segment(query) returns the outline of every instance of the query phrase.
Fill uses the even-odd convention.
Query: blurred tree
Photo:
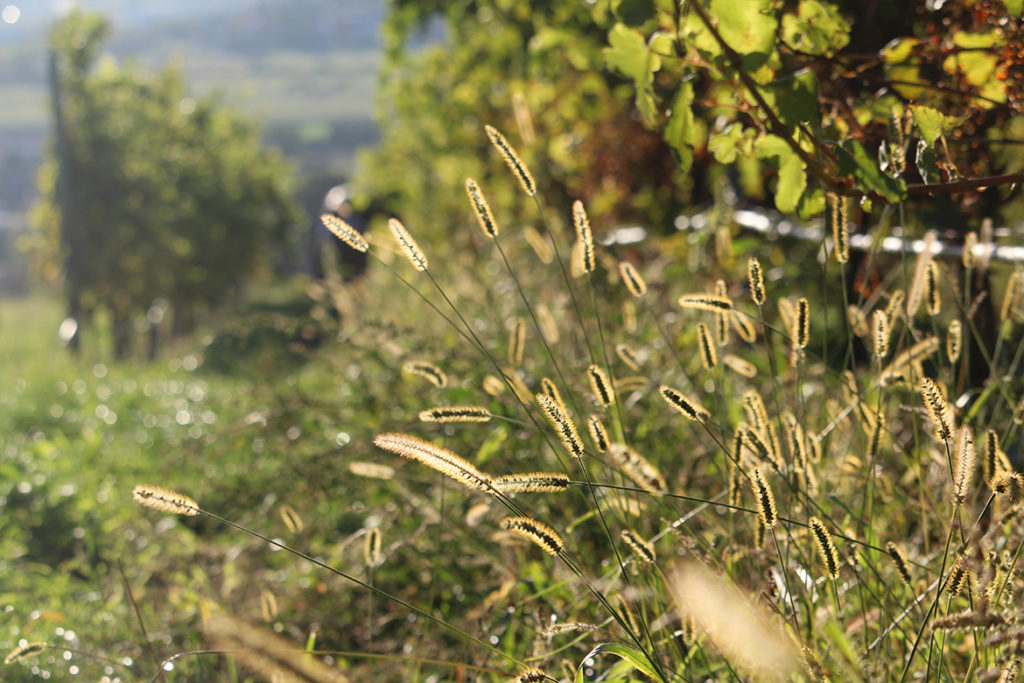
[[[191,328],[197,312],[223,302],[250,276],[267,268],[272,245],[284,245],[299,216],[290,196],[292,170],[279,154],[262,148],[258,129],[214,98],[192,99],[178,70],[170,67],[153,76],[99,55],[110,28],[103,17],[75,11],[54,24],[51,35],[51,89],[55,126],[54,145],[39,174],[41,199],[33,214],[39,235],[36,263],[45,280],[64,283],[70,316],[88,323],[99,310],[109,315],[115,354],[121,357],[130,351],[132,321],[144,315],[158,296],[169,300],[177,331]]]

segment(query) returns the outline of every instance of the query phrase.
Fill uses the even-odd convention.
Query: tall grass
[[[387,385],[351,393],[347,415],[359,445],[332,455],[320,482],[306,482],[314,497],[360,496],[378,503],[358,508],[368,524],[348,539],[365,538],[363,559],[323,540],[336,521],[312,514],[317,502],[290,499],[287,543],[266,519],[260,528],[226,519],[205,491],[181,491],[204,501],[173,510],[173,493],[160,493],[158,510],[196,514],[262,541],[315,568],[321,601],[360,604],[359,610],[339,608],[360,626],[330,622],[305,649],[337,668],[303,676],[351,676],[355,680],[636,680],[636,670],[652,680],[1012,680],[1024,647],[1021,583],[1016,572],[1024,535],[1019,451],[1024,410],[1019,372],[1024,318],[1019,274],[994,279],[1010,288],[986,294],[1001,307],[997,347],[983,350],[988,378],[982,388],[965,385],[968,346],[984,342],[965,283],[979,274],[974,265],[923,259],[891,268],[878,287],[851,300],[841,279],[849,258],[846,225],[833,226],[842,243],[819,245],[832,262],[787,264],[779,246],[755,244],[748,253],[690,244],[687,272],[655,251],[609,247],[598,240],[608,227],[577,203],[564,221],[575,233],[548,224],[530,173],[505,137],[489,128],[491,142],[537,209],[538,228],[529,234],[503,225],[486,204],[486,188],[470,180],[467,224],[475,213],[483,229],[459,241],[471,248],[432,253],[415,243],[415,220],[391,223],[393,242],[377,234],[364,246],[384,267],[371,274],[360,307],[346,306],[338,351],[324,351],[319,363],[346,363],[339,381],[357,383],[363,362],[391,366],[373,378]],[[209,648],[173,655],[177,664],[231,657],[255,676],[301,675],[279,640],[221,637],[206,618]],[[305,623],[329,613],[287,580],[278,582],[273,616],[261,597],[265,619],[291,635],[294,651]],[[246,609],[223,602],[217,610],[244,617]],[[326,303],[355,295],[337,285]],[[243,632],[262,633],[252,622],[231,622]],[[536,244],[550,242],[547,264]]]

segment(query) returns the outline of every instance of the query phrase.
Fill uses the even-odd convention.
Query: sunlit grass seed
[[[485,198],[476,182],[471,178],[467,178],[465,183],[468,196],[480,227],[486,236],[492,238],[496,238],[498,234],[498,227],[490,208]]]
[[[792,334],[795,347],[801,349],[806,348],[809,342],[810,331],[809,305],[806,298],[800,298],[797,303],[796,308],[796,312]]]
[[[585,208],[581,201],[577,200],[573,204],[572,208],[573,222],[576,230],[578,249],[577,266],[581,274],[589,273],[594,271],[596,264],[593,235]]]
[[[637,534],[629,529],[625,529],[621,531],[621,537],[633,551],[636,556],[644,563],[649,564],[656,564],[656,554],[653,546]]]
[[[540,669],[534,668],[528,668],[519,672],[512,683],[542,683],[548,680],[548,676]]]
[[[552,344],[557,343],[560,339],[560,335],[556,321],[550,310],[545,304],[541,303],[536,308],[537,319],[540,330],[545,340]]]
[[[959,504],[965,502],[973,473],[975,456],[973,429],[966,425],[962,425],[958,430],[957,449],[957,461],[954,482],[954,501]]]
[[[625,344],[618,344],[615,348],[616,353],[622,362],[635,372],[641,372],[641,364],[635,351],[629,346]]]
[[[947,580],[946,589],[951,597],[955,597],[960,594],[964,587],[968,583],[970,572],[968,568],[964,557],[962,556],[957,558],[951,570]]]
[[[611,383],[606,374],[599,366],[593,364],[588,367],[588,376],[593,394],[601,406],[607,407],[615,403],[615,394]]]
[[[809,526],[815,539],[819,554],[825,566],[827,573],[833,580],[839,578],[839,557],[830,534],[827,528],[819,518],[815,517],[811,517],[809,521]]]
[[[274,593],[268,590],[263,590],[260,595],[260,605],[261,615],[264,622],[269,623],[273,622],[277,618],[278,612],[278,606]]]
[[[776,508],[774,495],[767,481],[759,468],[755,468],[751,482],[752,489],[756,500],[758,513],[763,526],[770,529],[776,525],[778,517]]]
[[[526,325],[522,318],[516,317],[513,322],[509,337],[508,354],[508,362],[514,367],[521,366],[523,362],[525,349],[525,345]]]
[[[740,337],[744,341],[748,343],[754,343],[756,340],[756,329],[748,317],[735,311],[731,319],[733,325]]]
[[[378,434],[374,439],[374,444],[378,447],[401,456],[421,463],[463,484],[472,489],[492,491],[491,478],[464,459],[449,450],[413,436],[397,433]]]
[[[647,287],[645,282],[631,262],[625,261],[621,261],[618,266],[620,274],[627,288],[632,295],[637,298],[643,297],[646,293]]]
[[[938,265],[934,261],[930,261],[927,266],[925,276],[925,295],[926,309],[929,315],[933,317],[938,315],[941,311],[941,302]]]
[[[389,229],[405,255],[416,270],[425,272],[428,268],[428,261],[422,250],[402,223],[397,218],[391,218],[388,222]]]
[[[542,411],[555,429],[566,451],[575,458],[582,458],[584,454],[583,445],[575,426],[568,417],[563,405],[545,394],[537,394],[536,400]]]
[[[711,333],[708,327],[705,323],[701,322],[697,324],[698,334],[698,338],[701,357],[703,367],[707,370],[711,370],[717,366],[717,354],[711,337]]]
[[[526,517],[509,517],[502,520],[500,524],[502,528],[531,541],[537,545],[549,555],[556,556],[563,550],[564,546],[562,539],[552,528],[536,520]]]
[[[949,324],[947,329],[946,344],[946,352],[950,363],[956,363],[960,356],[962,347],[962,325],[959,319],[953,319]]]
[[[437,388],[445,388],[447,385],[447,376],[439,367],[432,363],[425,361],[409,361],[404,363],[402,369],[404,373],[418,376],[427,380]]]
[[[885,547],[887,553],[894,563],[902,582],[908,586],[912,585],[911,575],[908,564],[903,554],[897,546],[893,542],[889,541]]]
[[[705,409],[695,400],[668,386],[662,385],[659,390],[662,397],[669,405],[689,419],[699,422],[703,422],[710,417],[710,412]]]
[[[502,394],[506,389],[506,385],[499,377],[492,375],[486,375],[482,383],[482,386],[484,390],[488,395],[496,397]]]
[[[384,556],[382,550],[382,537],[379,528],[373,527],[367,531],[364,539],[363,552],[364,564],[368,567],[372,568],[380,566],[384,560]]]
[[[199,506],[195,500],[187,496],[158,486],[142,485],[136,485],[133,490],[133,498],[141,505],[158,511],[189,516],[195,516],[199,514]]]
[[[488,124],[485,128],[488,137],[519,181],[526,194],[532,197],[536,195],[536,187],[533,177],[514,149],[500,132]]]
[[[531,473],[504,475],[497,477],[492,481],[495,489],[502,493],[549,492],[562,492],[568,489],[570,481],[568,476],[563,473]]]
[[[754,378],[758,372],[755,365],[733,354],[725,354],[722,359],[723,364],[729,369],[746,378]]]
[[[835,261],[840,264],[847,263],[849,259],[849,233],[847,199],[830,192],[828,198],[830,209],[830,220],[834,245],[833,254]]]
[[[682,296],[678,300],[678,304],[684,308],[714,312],[731,312],[733,307],[731,299],[711,294],[687,294]]]
[[[304,527],[303,521],[296,511],[290,505],[282,504],[279,509],[279,514],[283,522],[291,533],[298,533],[302,531]]]
[[[7,654],[4,660],[5,665],[9,665],[40,653],[49,647],[47,643],[41,642],[26,642],[16,647]]]
[[[587,420],[588,430],[596,448],[599,453],[605,453],[609,446],[609,440],[607,431],[599,416],[595,415],[590,415]]]
[[[763,270],[758,259],[754,257],[748,258],[748,280],[752,299],[755,304],[760,307],[765,303],[766,299]]]
[[[890,336],[889,327],[889,319],[883,310],[876,310],[872,315],[872,334],[874,355],[880,362],[885,359],[889,351],[889,340]]]
[[[940,440],[949,441],[952,437],[952,412],[944,393],[934,380],[927,378],[922,378],[919,386],[922,397],[929,416],[936,428],[936,435]]]
[[[478,406],[438,406],[419,412],[419,419],[423,422],[445,423],[466,422],[489,422],[493,415],[488,409]]]
[[[358,461],[349,462],[348,468],[351,473],[362,477],[386,480],[392,479],[396,471],[391,466],[374,463]]]
[[[975,266],[975,256],[974,252],[978,242],[978,234],[974,231],[970,231],[965,235],[962,247],[961,261],[964,269],[973,269]]]
[[[554,259],[554,248],[550,238],[546,235],[542,235],[532,226],[527,226],[523,231],[523,237],[541,262],[546,265],[552,263]]]
[[[850,327],[853,334],[858,337],[863,337],[867,335],[869,331],[866,317],[861,309],[852,304],[847,307],[847,316]]]
[[[1002,303],[1000,315],[1000,322],[1005,322],[1012,319],[1019,302],[1022,279],[1019,271],[1015,270],[1011,274],[1008,279]]]
[[[345,221],[332,214],[325,213],[320,216],[322,222],[327,229],[339,239],[355,250],[364,253],[368,251],[369,245],[360,233]]]
[[[668,488],[666,481],[658,469],[636,450],[624,444],[614,443],[609,446],[608,453],[610,460],[629,478],[646,491],[654,493],[665,493]]]

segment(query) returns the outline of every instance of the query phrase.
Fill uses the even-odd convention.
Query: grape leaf
[[[781,213],[792,213],[796,208],[800,197],[806,187],[807,181],[804,162],[794,154],[782,163],[779,172],[779,177],[775,197],[776,206]]]
[[[815,55],[831,56],[849,43],[850,25],[843,19],[835,5],[821,3],[816,0],[803,0],[798,7],[797,14],[787,13],[782,17],[782,40],[795,50]]]
[[[890,201],[895,202],[901,201],[906,195],[906,186],[902,179],[896,179],[888,176],[882,172],[877,163],[868,153],[859,141],[854,140],[844,143],[835,149],[838,162],[838,169],[841,174],[854,176],[862,188],[873,191]]]
[[[932,107],[911,105],[914,120],[923,139],[930,147],[940,135],[949,132],[956,123],[956,118],[945,115]]]
[[[692,104],[694,96],[693,85],[689,82],[684,82],[680,87],[673,102],[670,114],[663,133],[665,141],[675,149],[679,156],[680,167],[683,172],[689,170],[693,157],[694,132],[694,118],[692,108]]]
[[[613,27],[609,33],[609,47],[604,48],[603,53],[608,67],[634,80],[638,85],[651,82],[654,73],[660,66],[660,58],[650,54],[645,39],[641,33],[618,22]]]
[[[712,16],[718,20],[718,31],[726,43],[740,55],[758,54],[767,56],[773,52],[778,21],[773,10],[771,0],[711,0],[709,9]]]

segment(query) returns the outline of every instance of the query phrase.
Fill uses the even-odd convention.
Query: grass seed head
[[[323,224],[329,231],[346,244],[357,251],[364,253],[368,251],[369,245],[360,233],[345,221],[332,214],[324,213],[320,217]]]
[[[765,303],[766,299],[763,270],[759,261],[755,256],[748,259],[748,278],[752,301],[759,307]]]
[[[417,271],[426,271],[429,265],[428,261],[424,253],[403,224],[397,218],[390,218],[388,222],[388,227],[396,241],[410,262]]]
[[[482,423],[489,422],[493,414],[486,408],[478,406],[438,406],[419,412],[419,420],[423,422],[442,423],[467,422],[477,422]]]
[[[627,288],[632,295],[637,298],[641,298],[646,294],[647,288],[646,284],[633,265],[627,261],[621,261],[618,266],[620,274]]]
[[[582,201],[576,200],[572,207],[573,220],[576,231],[578,248],[578,252],[576,261],[577,269],[582,274],[594,272],[596,265],[594,242],[589,220]]]
[[[163,512],[188,516],[195,516],[199,514],[199,506],[195,500],[187,496],[158,486],[142,485],[136,485],[133,490],[133,497],[140,505]]]
[[[703,423],[706,419],[710,417],[710,412],[701,406],[697,401],[666,385],[662,385],[659,390],[662,397],[669,405],[689,419],[694,421]]]
[[[466,190],[478,222],[482,230],[487,237],[496,238],[498,234],[498,227],[492,213],[489,205],[476,182],[471,178],[467,178],[466,183]]]
[[[563,405],[545,394],[538,394],[535,399],[547,418],[555,429],[566,451],[572,456],[578,459],[583,457],[584,453],[583,444],[575,426],[568,417]]]
[[[602,453],[606,452],[609,446],[609,440],[607,431],[599,416],[595,415],[589,415],[587,422],[588,428],[591,438],[594,443],[598,453]]]
[[[531,541],[537,545],[549,555],[556,556],[563,550],[564,544],[560,536],[550,527],[536,520],[526,517],[507,517],[500,522],[502,528]]]
[[[628,529],[621,530],[621,537],[630,547],[638,558],[645,564],[655,564],[657,559],[653,545],[648,542],[634,532]]]
[[[839,578],[839,557],[829,531],[822,521],[816,517],[811,517],[809,525],[815,539],[819,554],[824,564],[829,577],[834,580]]]
[[[612,385],[605,372],[596,364],[593,364],[588,367],[588,376],[593,393],[598,402],[602,406],[607,407],[615,403],[615,394]]]
[[[4,664],[10,664],[27,658],[40,653],[49,647],[47,643],[41,642],[23,642],[8,653],[4,660]]]
[[[773,492],[764,476],[759,468],[755,468],[751,483],[752,488],[757,504],[758,513],[763,526],[770,529],[776,525],[778,518]]]
[[[514,149],[500,132],[492,126],[486,125],[485,130],[491,142],[500,153],[507,164],[519,181],[526,194],[532,197],[536,195],[536,187],[533,177]]]

